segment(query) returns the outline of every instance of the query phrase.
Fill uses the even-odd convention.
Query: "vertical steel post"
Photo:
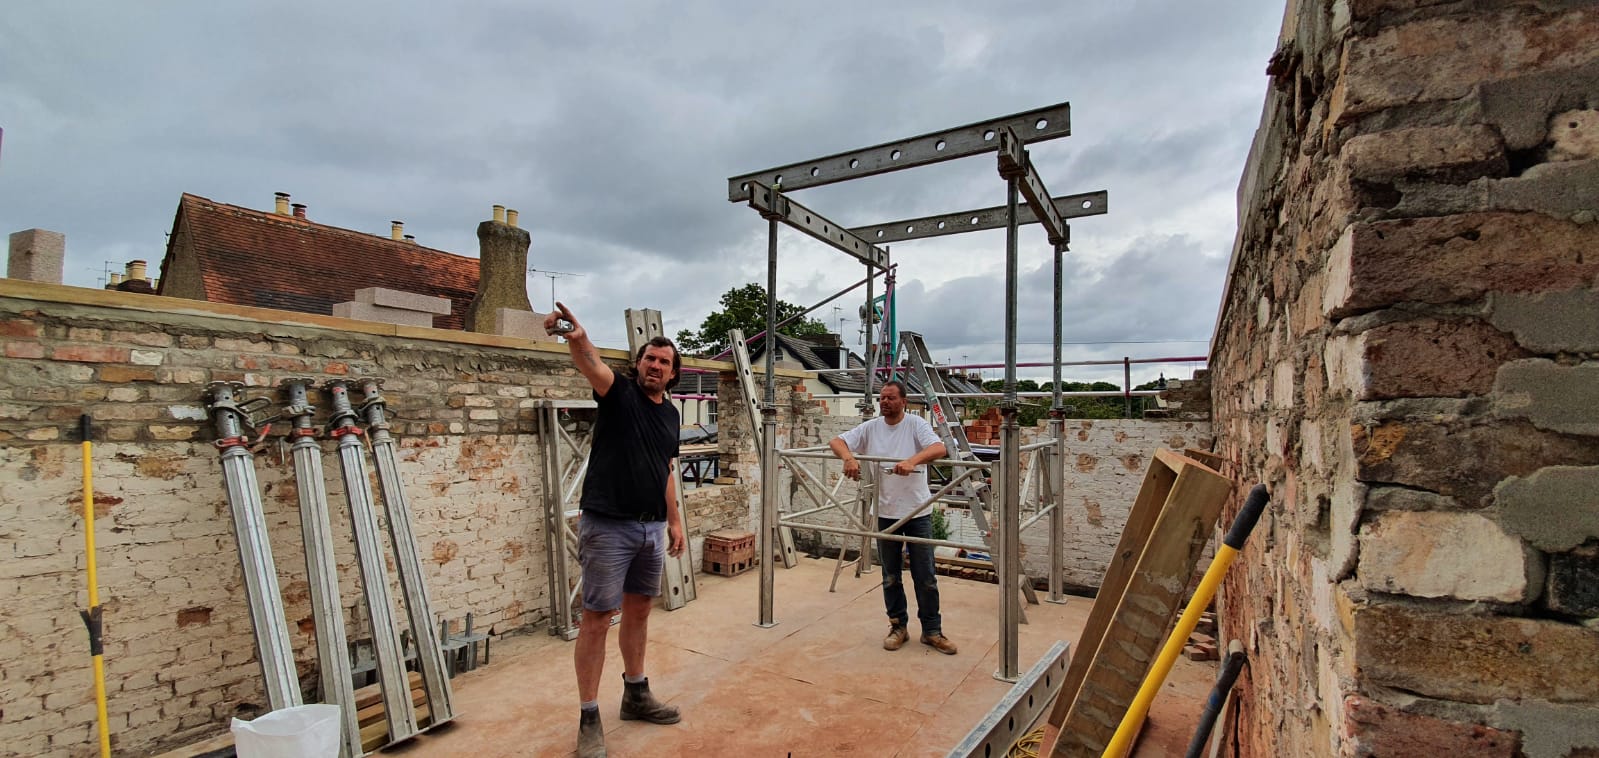
[[[777,323],[775,289],[777,285],[777,228],[779,215],[768,216],[768,249],[767,318],[765,342],[765,390],[762,410],[761,461],[761,514],[757,554],[760,558],[760,589],[758,626],[768,628],[774,625],[774,589],[775,575],[773,560],[777,520],[777,464],[775,452],[776,434],[775,327]],[[774,187],[773,208],[780,208],[783,201]]]
[[[360,440],[361,430],[355,423],[357,416],[351,405],[347,380],[334,379],[323,385],[331,406],[328,435],[337,439],[343,484],[349,505],[367,615],[370,622],[379,683],[391,743],[418,733],[399,636],[396,630],[378,520]]]
[[[369,378],[362,380],[361,388],[364,398],[362,407],[385,506],[389,534],[392,541],[404,599],[429,704],[429,728],[434,727],[453,719],[453,693],[437,627],[434,621],[424,573],[411,519],[411,509],[398,470],[396,446],[386,419],[386,403],[380,392],[381,380]]]
[[[559,411],[550,401],[539,401],[540,428],[542,439],[546,553],[550,609],[550,630],[553,635],[570,640],[574,629],[568,570],[567,526],[565,521],[564,490],[560,464],[560,444]]]
[[[1054,503],[1049,520],[1050,534],[1048,544],[1050,553],[1048,587],[1050,602],[1064,603],[1063,553],[1064,511],[1065,496],[1064,487],[1064,464],[1066,449],[1064,434],[1064,410],[1062,398],[1063,268],[1063,257],[1068,248],[1066,240],[1062,239],[1054,242],[1053,279],[1053,399],[1051,412],[1050,433],[1055,443],[1050,452],[1050,464],[1045,471],[1050,480]]]
[[[1132,418],[1132,403],[1130,373],[1130,358],[1124,356],[1123,364],[1124,366],[1124,394],[1125,418]]]
[[[316,409],[309,403],[308,388],[315,380],[310,378],[287,378],[278,383],[287,401],[283,414],[291,419],[291,451],[295,473],[309,589],[316,632],[320,689],[323,702],[339,706],[343,720],[342,758],[359,758],[363,753],[346,628],[340,596],[330,514],[325,490],[321,448],[316,441],[311,419]]]
[[[237,394],[243,390],[243,384],[235,382],[213,382],[207,385],[207,408],[216,426],[224,481],[242,565],[246,596],[270,709],[275,710],[300,705],[302,700],[292,646],[290,641],[252,455],[248,448],[244,430],[249,426],[246,412],[237,401]]]
[[[1020,488],[1018,407],[1016,385],[1018,256],[1017,245],[1018,176],[1012,175],[1007,178],[1007,224],[1005,308],[1005,359],[1004,394],[1002,402],[1000,511],[999,516],[998,563],[1000,602],[999,670],[995,677],[1005,681],[1016,681],[1019,677],[1018,625],[1020,621],[1019,509]]]

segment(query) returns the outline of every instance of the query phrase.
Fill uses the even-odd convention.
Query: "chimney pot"
[[[142,281],[146,280],[146,274],[147,262],[143,260],[131,260],[126,265],[126,279],[130,281]]]
[[[513,227],[518,226],[518,218],[519,214],[517,210],[511,209],[506,209],[506,223]]]
[[[402,240],[404,236],[403,231],[403,221],[399,220],[393,220],[391,223],[391,239],[396,240]]]
[[[108,285],[111,287],[118,285],[123,281],[123,275],[119,273],[110,273]]]
[[[506,223],[506,210],[504,205],[492,205],[492,220],[498,223]]]
[[[414,235],[408,234],[404,234],[404,240],[409,243],[415,244],[416,239]]]
[[[275,213],[279,215],[289,215],[290,211],[290,197],[289,193],[283,192],[275,192]]]
[[[306,218],[306,204],[294,203],[292,204],[293,216],[297,218],[304,219]]]

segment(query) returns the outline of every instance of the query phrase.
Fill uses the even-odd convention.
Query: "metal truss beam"
[[[1007,755],[1015,744],[1028,733],[1034,723],[1052,704],[1065,678],[1069,648],[1066,642],[1058,641],[1028,672],[1017,681],[1006,695],[962,741],[948,753],[949,758],[965,758]]]
[[[789,199],[780,191],[775,191],[760,182],[752,182],[755,191],[749,195],[748,205],[768,217],[774,216],[779,220],[837,249],[879,269],[887,269],[889,261],[888,252],[813,211]]]
[[[733,177],[728,179],[728,198],[731,203],[748,199],[755,185],[778,186],[787,191],[839,182],[989,152],[997,149],[1001,131],[1009,129],[1027,143],[1070,136],[1070,103],[1061,103],[1033,110],[941,131]]]
[[[1007,222],[1005,205],[981,209],[916,218],[852,228],[850,232],[876,244],[881,244],[977,231],[1004,228]],[[1052,199],[1057,215],[1064,220],[1108,213],[1108,191],[1102,191],[1059,196]],[[1020,208],[1017,221],[1019,225],[1037,223],[1039,219],[1031,206]]]
[[[1000,176],[1005,177],[1015,175],[1019,179],[1018,188],[1033,212],[1044,226],[1049,240],[1052,244],[1063,244],[1069,242],[1069,229],[1058,213],[1041,178],[1030,160],[1029,154],[1016,134],[1008,129],[1000,133],[1000,146],[998,159]]]

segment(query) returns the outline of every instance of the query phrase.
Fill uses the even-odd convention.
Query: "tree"
[[[710,313],[702,322],[697,331],[681,330],[676,337],[676,344],[686,353],[709,357],[729,348],[728,331],[740,327],[748,339],[765,330],[767,310],[767,293],[763,286],[753,283],[726,291],[720,298],[721,310]],[[826,326],[815,319],[800,318],[780,328],[779,333],[794,336],[820,335],[828,333]],[[802,312],[802,307],[780,300],[777,303],[777,321],[781,322]]]

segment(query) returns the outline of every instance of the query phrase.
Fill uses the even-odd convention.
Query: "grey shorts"
[[[659,596],[666,544],[666,522],[640,522],[585,515],[580,519],[578,535],[579,562],[582,569],[583,603],[585,610],[599,612],[613,611],[621,608],[623,593],[654,597]]]

